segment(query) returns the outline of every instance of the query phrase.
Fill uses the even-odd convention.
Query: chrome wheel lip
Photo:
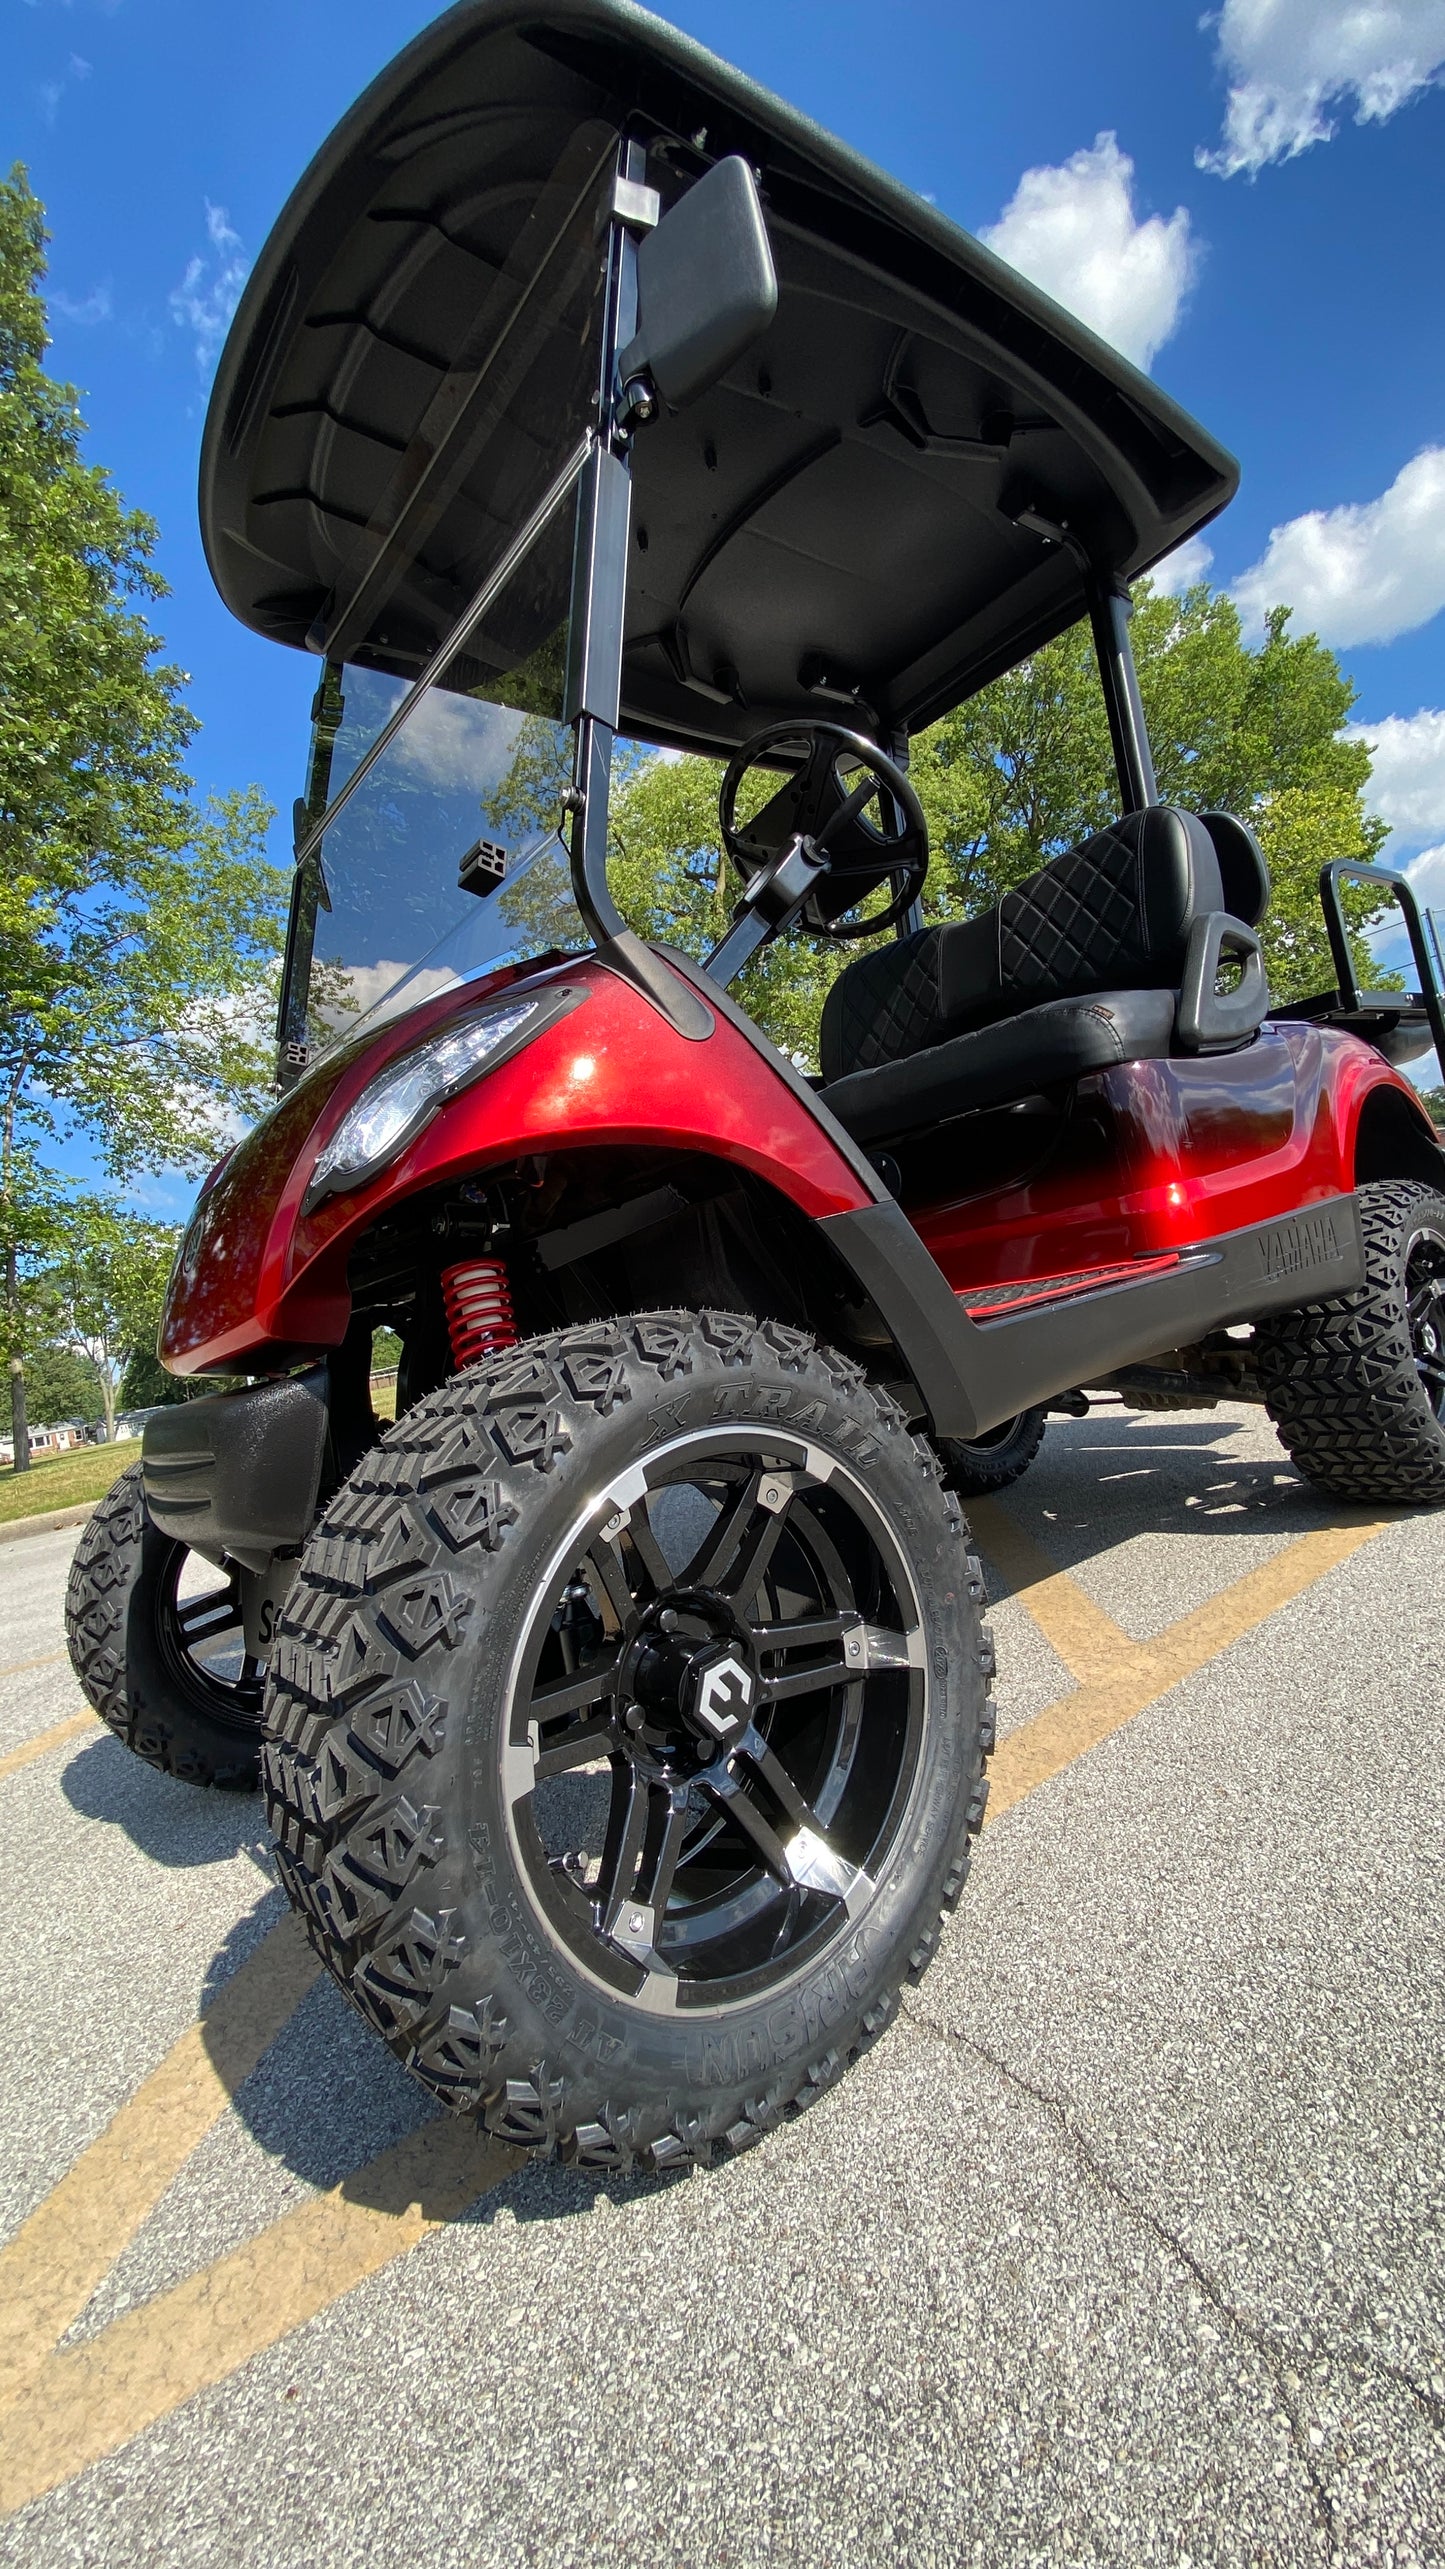
[[[872,1853],[874,1864],[904,1836],[922,1786],[923,1752],[932,1705],[932,1685],[921,1600],[902,1537],[890,1516],[844,1458],[813,1439],[745,1420],[680,1434],[650,1449],[645,1458],[616,1473],[578,1513],[533,1580],[533,1597],[515,1641],[504,1680],[501,1796],[509,1847],[533,1917],[551,1944],[559,1945],[558,1929],[538,1897],[516,1815],[535,1787],[535,1747],[515,1736],[529,1656],[540,1649],[539,1618],[544,1607],[549,1619],[565,1573],[591,1543],[619,1533],[628,1515],[679,1459],[765,1457],[777,1472],[801,1471],[809,1482],[842,1494],[879,1551],[902,1613],[906,1657],[871,1655],[891,1638],[860,1620],[856,1652],[861,1677],[873,1666],[907,1666],[914,1700],[912,1768],[905,1796]],[[651,2015],[701,2024],[728,2018],[764,2000],[777,2000],[818,1958],[803,1951],[794,1971],[713,2002],[692,1994],[704,1984],[684,1982],[652,1948],[656,1922],[645,1903],[623,1904],[630,1912],[626,1930],[612,1945],[621,1962],[636,1961],[641,1977],[631,1990],[593,1967],[571,1942],[563,1947],[566,1963],[601,1999]],[[838,1901],[843,1920],[824,1950],[853,1931],[877,1895],[877,1876],[853,1867],[847,1897],[824,1878],[833,1850],[804,1845],[798,1832],[796,1881],[803,1887],[827,1890]],[[747,1750],[741,1742],[728,1759]]]

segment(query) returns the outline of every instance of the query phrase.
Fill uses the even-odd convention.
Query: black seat
[[[975,1108],[1004,1102],[1118,1063],[1168,1055],[1174,1038],[1176,1005],[1190,933],[1198,921],[1223,911],[1252,928],[1268,904],[1269,877],[1251,832],[1229,815],[1196,816],[1163,804],[1129,816],[1043,867],[976,920],[940,924],[865,956],[840,975],[825,1003],[820,1032],[824,1101],[859,1140],[882,1139]]]

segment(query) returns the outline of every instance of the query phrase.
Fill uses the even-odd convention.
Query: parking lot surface
[[[352,2564],[813,2563],[1421,2563],[1445,2561],[1445,2177],[1441,2148],[1441,2022],[1445,2004],[1445,1518],[1385,1519],[1328,1508],[1301,1485],[1257,1414],[1227,1410],[1054,1421],[1035,1469],[976,1519],[995,1603],[1001,1732],[990,1823],[940,1959],[882,2045],[814,2111],[723,2171],[662,2182],[595,2179],[525,2160],[434,2112],[314,1968],[273,1881],[256,1800],[200,1793],[145,1770],[86,1717],[62,1653],[61,1606],[74,1529],[0,1551],[0,1833],[7,1881],[0,2187],[0,2562]]]

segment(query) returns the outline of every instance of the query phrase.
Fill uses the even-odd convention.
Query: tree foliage
[[[1292,636],[1286,611],[1276,611],[1258,648],[1246,644],[1233,603],[1200,583],[1177,599],[1139,592],[1132,635],[1162,795],[1190,809],[1231,809],[1256,829],[1271,867],[1275,892],[1263,934],[1272,987],[1280,1000],[1324,991],[1334,982],[1317,890],[1319,867],[1330,857],[1373,857],[1385,833],[1362,805],[1370,764],[1367,745],[1340,737],[1354,693],[1332,654],[1313,636]],[[1036,653],[916,739],[911,772],[928,816],[933,858],[924,908],[931,917],[974,915],[1052,857],[1117,815],[1118,791],[1090,633],[1081,625]],[[612,878],[619,905],[636,926],[697,951],[723,934],[738,887],[717,851],[717,765],[705,759],[649,760],[624,780],[616,797]],[[827,988],[852,951],[790,938],[764,950],[739,987],[744,1002],[785,1048],[814,1060],[818,1012]],[[1379,909],[1366,888],[1353,902],[1357,920]]]
[[[33,1422],[53,1426],[70,1420],[93,1426],[104,1418],[104,1401],[94,1367],[81,1350],[46,1341],[33,1349],[26,1360],[26,1388]]]
[[[152,559],[157,532],[151,519],[126,507],[102,468],[84,462],[75,392],[46,375],[42,211],[19,170],[0,186],[0,893],[0,1097],[15,1127],[43,1136],[81,1127],[118,1177],[163,1159],[196,1167],[213,1155],[218,1118],[259,1103],[268,1070],[261,1028],[281,932],[285,879],[259,860],[268,813],[254,789],[196,810],[182,759],[196,726],[143,610],[166,593]]]
[[[102,468],[84,461],[76,393],[46,374],[43,211],[19,168],[0,187],[0,1217],[6,1335],[12,1375],[23,1354],[22,1285],[26,1261],[44,1257],[56,1142],[80,1133],[117,1180],[162,1163],[197,1169],[213,1157],[226,1121],[261,1104],[269,1069],[265,1037],[283,928],[285,880],[259,853],[269,814],[254,790],[196,807],[183,759],[196,726],[146,613],[166,592],[154,564],[155,524],[125,504]]]
[[[167,1279],[177,1249],[177,1229],[126,1215],[104,1201],[81,1198],[70,1208],[63,1245],[43,1272],[43,1282],[61,1325],[64,1341],[79,1350],[91,1366],[100,1394],[108,1437],[113,1436],[122,1376],[134,1349],[154,1346]]]

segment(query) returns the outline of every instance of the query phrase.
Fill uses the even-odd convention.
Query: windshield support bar
[[[696,993],[627,926],[612,897],[607,875],[611,762],[619,719],[630,526],[629,439],[621,411],[616,352],[636,334],[636,245],[630,226],[647,229],[652,219],[646,187],[647,154],[644,142],[625,136],[620,146],[608,254],[598,398],[599,436],[589,457],[578,522],[564,715],[576,727],[569,849],[574,899],[603,961],[630,981],[690,1040],[705,1040],[715,1021]]]
[[[299,865],[319,846],[324,836],[405,722],[414,703],[448,667],[541,533],[571,493],[596,442],[589,430],[462,614],[403,697],[354,770],[297,847],[296,860]]]
[[[1112,578],[1089,575],[1089,605],[1093,636],[1124,814],[1156,805],[1160,800],[1129,632],[1132,607],[1129,591]]]

